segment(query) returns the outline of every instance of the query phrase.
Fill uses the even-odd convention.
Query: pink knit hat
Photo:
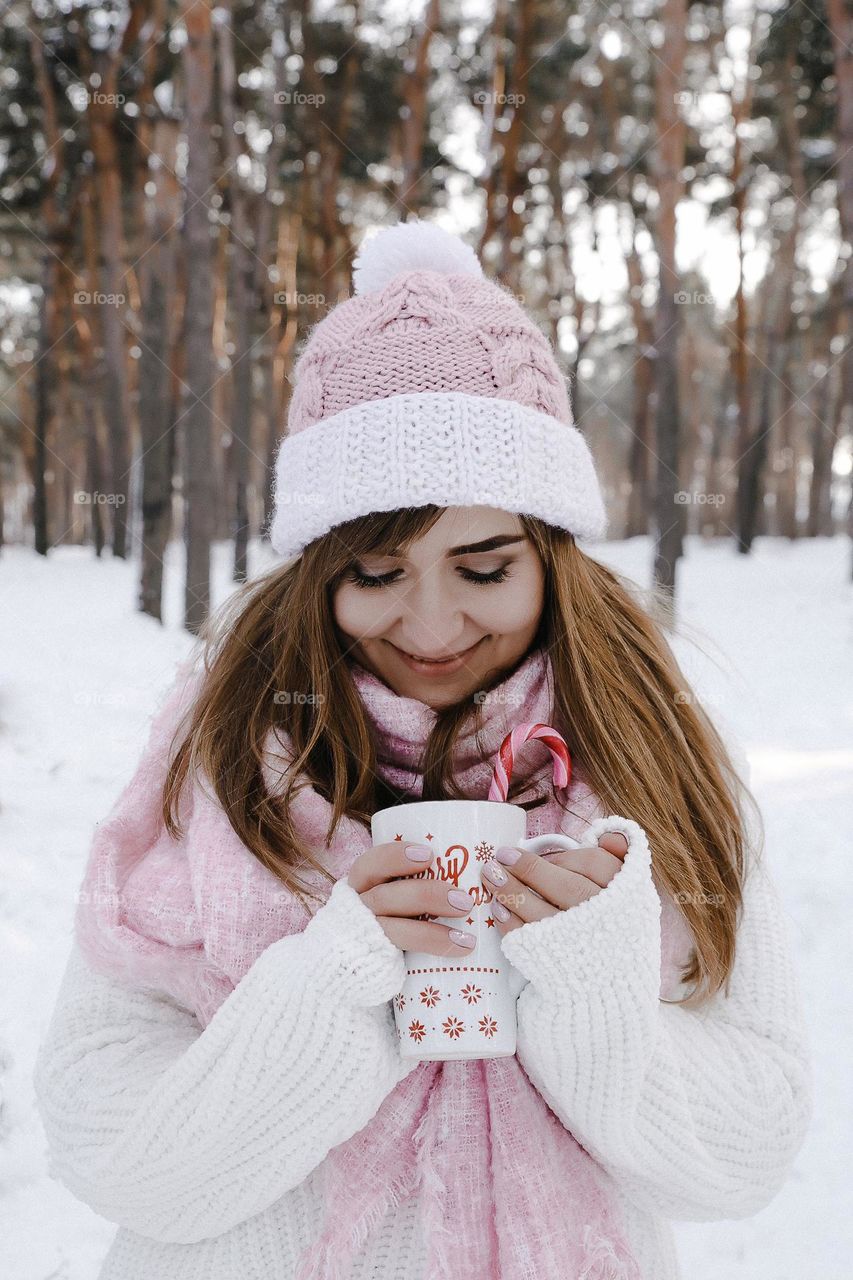
[[[429,222],[415,221],[386,227],[362,246],[354,264],[354,296],[337,305],[314,328],[295,366],[287,432],[277,453],[270,537],[274,550],[286,560],[296,556],[314,539],[355,516],[433,503],[442,506],[486,505],[538,517],[581,538],[601,539],[606,531],[606,514],[590,450],[573,422],[566,386],[549,343],[507,288],[486,279],[474,251],[463,241]]]

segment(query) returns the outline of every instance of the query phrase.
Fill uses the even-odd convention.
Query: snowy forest
[[[76,903],[93,835],[136,770],[157,708],[220,609],[277,562],[269,538],[274,458],[286,424],[294,365],[313,326],[352,292],[353,259],[380,227],[422,219],[464,238],[490,277],[512,291],[552,345],[600,481],[610,528],[588,553],[663,605],[668,637],[695,700],[742,750],[784,912],[814,1053],[815,1112],[807,1140],[780,1194],[757,1214],[673,1222],[685,1280],[847,1280],[853,1248],[849,1214],[849,1048],[853,1047],[850,819],[853,789],[853,0],[177,0],[0,0],[0,846],[0,972],[0,1274],[9,1280],[96,1280],[116,1229],[54,1177],[33,1090],[33,1067],[72,944]],[[754,1061],[744,1032],[743,1073]]]
[[[653,535],[657,581],[672,587],[686,532],[730,540],[746,555],[756,534],[793,539],[841,533],[849,522],[853,373],[848,327],[853,289],[853,73],[850,8],[841,0],[760,5],[542,3],[288,3],[143,0],[116,4],[4,3],[0,89],[0,360],[3,539],[46,554],[68,543],[139,560],[138,608],[161,617],[164,549],[173,537],[186,544],[185,626],[197,633],[209,609],[211,544],[231,540],[235,582],[246,577],[248,542],[264,534],[270,511],[270,465],[287,409],[291,365],[306,330],[349,291],[352,258],[366,230],[398,218],[431,217],[466,235],[494,276],[516,292],[554,342],[571,388],[575,420],[591,443],[612,513],[612,536]]]

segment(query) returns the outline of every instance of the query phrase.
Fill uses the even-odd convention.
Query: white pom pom
[[[353,272],[354,291],[357,296],[381,291],[393,278],[402,273],[420,269],[425,269],[447,274],[459,274],[483,277],[482,268],[474,250],[460,238],[424,220],[400,223],[384,228],[361,245],[354,261]]]

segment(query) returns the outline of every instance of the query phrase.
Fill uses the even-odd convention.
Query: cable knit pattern
[[[475,1280],[499,1270],[505,1280],[561,1280],[568,1270],[600,1280],[641,1280],[601,1171],[568,1130],[561,1126],[513,1057],[483,1061],[423,1063],[388,1096],[367,1126],[329,1153],[325,1172],[323,1221],[293,1280],[335,1280],[390,1209],[422,1190],[429,1280]],[[221,1004],[273,941],[305,930],[307,911],[244,846],[203,780],[195,777],[183,804],[184,836],[166,849],[158,804],[174,731],[194,697],[195,682],[183,673],[155,724],[138,770],[94,840],[76,919],[78,941],[93,967],[134,987],[170,995],[207,1027]],[[454,748],[453,773],[467,795],[484,795],[509,716],[542,721],[551,717],[553,674],[547,652],[534,647],[469,718]],[[437,713],[419,701],[399,696],[373,674],[353,663],[351,675],[375,728],[378,761],[384,775],[420,794],[423,780],[418,766]],[[598,801],[577,767],[560,803],[530,750],[516,778],[524,791],[545,789],[535,813],[548,830],[582,833]],[[320,855],[335,881],[345,876],[359,852],[372,843],[367,825],[345,819]],[[330,803],[311,785],[302,785],[290,811],[305,843],[324,842],[332,816]],[[292,766],[292,745],[282,728],[277,749],[265,752],[267,784],[274,791]],[[465,1237],[465,1254],[457,1255],[458,1235]]]
[[[467,275],[444,275],[436,270],[417,269],[399,274],[379,292],[351,298],[339,304],[315,327],[294,369],[294,390],[288,414],[288,432],[294,434],[317,422],[366,401],[406,393],[461,390],[476,396],[513,400],[569,425],[572,421],[567,389],[548,342],[509,290],[496,282]]]
[[[405,1073],[387,998],[399,981],[402,959],[358,895],[342,879],[304,932],[278,941],[262,955],[202,1033],[195,1018],[171,999],[137,991],[91,970],[75,943],[36,1066],[35,1090],[51,1149],[51,1173],[101,1214],[121,1225],[98,1280],[265,1280],[291,1276],[323,1210],[325,1152],[359,1128]],[[589,831],[623,830],[630,846],[621,871],[601,893],[579,906],[506,935],[503,949],[529,980],[519,999],[519,1060],[560,1120],[575,1132],[609,1173],[644,1280],[680,1280],[669,1218],[705,1219],[749,1215],[771,1200],[787,1175],[811,1115],[811,1076],[801,1013],[778,895],[765,869],[749,875],[731,994],[694,1013],[659,1001],[655,989],[659,921],[644,831],[628,819],[612,816],[596,820]],[[355,1259],[347,1280],[424,1280],[426,1261],[419,1200],[416,1196],[388,1212]],[[354,1003],[348,974],[370,972],[373,1006]]]
[[[582,1210],[592,1267],[568,1264],[573,1234],[541,1235],[542,1270],[506,1206],[536,1206],[538,1193],[568,1223],[585,1193],[586,1168],[571,1154],[584,1144],[641,1280],[677,1280],[678,1271],[669,1219],[743,1216],[765,1205],[781,1186],[803,1139],[813,1105],[809,1055],[780,903],[766,868],[755,860],[749,872],[730,991],[695,1012],[667,1002],[690,935],[678,932],[675,904],[655,881],[646,832],[627,817],[604,815],[579,770],[562,825],[548,803],[534,811],[533,829],[563,829],[592,845],[604,831],[624,831],[630,847],[616,877],[589,901],[511,932],[501,945],[526,982],[518,999],[518,1055],[485,1063],[403,1064],[389,1002],[402,983],[404,958],[342,874],[325,903],[299,928],[278,936],[282,895],[261,897],[267,937],[246,952],[248,915],[268,873],[249,881],[243,872],[261,865],[232,839],[220,879],[210,880],[217,825],[203,825],[164,864],[151,818],[171,730],[183,707],[183,678],[156,722],[140,768],[100,833],[101,852],[115,839],[117,879],[95,858],[88,881],[125,929],[145,926],[145,900],[171,945],[155,942],[145,984],[96,970],[77,937],[36,1065],[35,1089],[51,1152],[50,1173],[120,1228],[98,1280],[266,1280],[273,1275],[294,1278],[317,1247],[319,1225],[341,1237],[319,1274],[339,1280],[427,1280],[428,1276],[468,1275],[480,1225],[501,1236],[500,1261],[472,1274],[602,1280],[627,1274]],[[382,772],[417,792],[417,751],[436,713],[355,666],[353,676],[382,734]],[[484,1135],[494,1206],[465,1221],[439,1272],[433,1269],[438,1159],[454,1155],[467,1176],[482,1157]],[[206,928],[159,911],[154,891],[160,874],[170,886],[191,850],[207,868]],[[503,690],[548,702],[548,658],[535,649],[507,679]],[[459,776],[476,789],[487,765],[471,729],[460,739]],[[549,766],[528,758],[518,763],[528,789],[538,791]],[[500,735],[509,698],[487,705],[486,739]],[[300,815],[312,837],[325,827],[304,790]],[[400,1156],[389,1180],[387,1148],[369,1143],[378,1125]],[[225,988],[217,993],[195,953],[198,945]],[[172,952],[170,995],[151,984],[170,980],[164,956]],[[489,1078],[485,1096],[471,1073],[480,1070]],[[414,1100],[418,1133],[407,1130]],[[179,891],[175,907],[195,897]]]
[[[507,287],[486,279],[465,242],[433,225],[415,222],[386,227],[363,249],[354,274],[370,289],[338,304],[313,329],[295,364],[287,427],[276,457],[274,510],[269,529],[273,547],[285,560],[298,555],[312,540],[345,521],[369,513],[434,503],[445,506],[489,505],[538,517],[583,538],[601,539],[607,530],[605,512],[591,453],[573,421],[567,386],[549,342]]]
[[[158,1241],[188,1244],[217,1236],[262,1211],[305,1179],[331,1149],[368,1123],[387,1093],[412,1069],[400,1059],[390,1003],[404,975],[404,958],[346,880],[341,880],[302,934],[285,937],[267,948],[200,1036],[198,1022],[171,998],[138,992],[92,972],[75,942],[50,1031],[40,1049],[34,1080],[53,1155],[51,1172],[104,1217]]]
[[[520,995],[517,1057],[552,1109],[636,1203],[651,1213],[696,1220],[749,1216],[765,1206],[779,1190],[804,1139],[813,1109],[813,1079],[802,1008],[780,899],[763,860],[752,858],[744,886],[744,905],[729,993],[694,1011],[660,1001],[660,901],[651,877],[651,857],[645,832],[633,821],[612,815],[593,821],[588,832],[592,843],[605,831],[623,831],[630,844],[621,870],[603,891],[573,909],[511,932],[503,941],[503,951],[530,981]]]

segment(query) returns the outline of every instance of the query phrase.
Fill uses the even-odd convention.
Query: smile
[[[413,670],[421,674],[438,675],[452,674],[461,668],[472,653],[487,637],[482,637],[476,643],[457,655],[444,659],[428,659],[410,654],[395,645],[391,645],[403,661]]]

